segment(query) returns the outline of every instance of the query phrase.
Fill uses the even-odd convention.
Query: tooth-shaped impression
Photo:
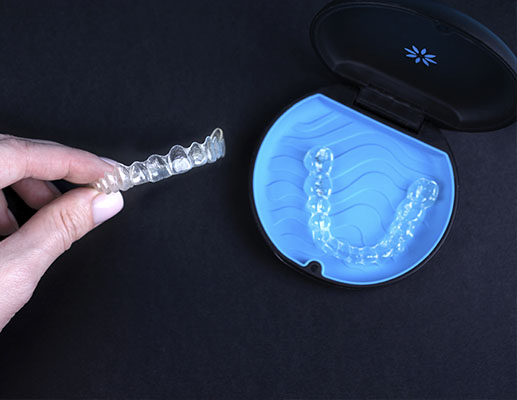
[[[171,166],[172,170],[172,174],[180,174],[188,171],[192,168],[192,164],[187,156],[186,150],[180,145],[176,145],[171,148],[167,158],[168,163],[167,164]]]
[[[189,151],[188,156],[193,166],[199,166],[203,165],[207,163],[207,158],[203,145],[200,144],[196,142],[194,142],[190,147]]]
[[[308,198],[306,205],[311,214],[308,223],[315,245],[324,252],[351,265],[363,265],[380,264],[384,260],[391,258],[405,251],[408,242],[413,239],[416,228],[421,224],[427,209],[433,205],[437,199],[439,190],[438,185],[435,181],[425,178],[418,179],[409,186],[406,197],[401,201],[397,208],[394,220],[391,224],[386,235],[374,246],[359,247],[334,237],[330,229],[331,225],[330,211],[331,207],[329,199],[332,193],[332,180],[330,175],[334,158],[331,150],[326,147],[315,147],[307,152],[304,159],[304,164],[309,173],[305,181],[304,190]]]
[[[208,135],[202,144],[194,142],[187,148],[178,145],[173,146],[167,155],[152,155],[145,161],[141,162],[137,161],[128,166],[121,164],[116,164],[112,172],[105,173],[104,177],[91,184],[92,187],[101,192],[108,194],[114,192],[128,190],[134,186],[149,182],[156,182],[174,175],[185,173],[195,167],[201,166],[207,163],[212,163],[225,156],[225,144],[223,132],[220,128],[216,128],[209,137]]]

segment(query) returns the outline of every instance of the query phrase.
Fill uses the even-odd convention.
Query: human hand
[[[88,152],[64,146],[53,142],[25,139],[0,134],[0,235],[9,236],[0,242],[0,331],[21,307],[26,304],[32,295],[40,278],[57,257],[70,248],[73,243],[94,228],[120,211],[124,205],[121,193],[106,195],[89,188],[80,188],[72,190],[62,195],[56,187],[48,181],[62,179],[79,184],[84,184],[94,181],[113,168],[109,163]],[[19,228],[15,218],[8,208],[5,197],[1,189],[10,185],[27,205],[38,210],[32,218]]]

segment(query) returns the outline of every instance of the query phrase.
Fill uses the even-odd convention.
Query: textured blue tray
[[[321,94],[316,94],[301,100],[286,111],[272,126],[262,142],[255,161],[252,186],[257,215],[265,232],[277,250],[301,268],[305,268],[311,261],[318,261],[322,267],[322,275],[331,280],[352,285],[368,285],[388,281],[406,273],[422,262],[437,245],[444,234],[451,218],[454,201],[454,176],[451,161],[446,153],[372,119]],[[380,265],[369,266],[349,265],[322,252],[314,244],[307,224],[310,214],[306,209],[307,197],[302,187],[308,172],[302,163],[306,152],[316,145],[330,147],[335,158],[331,176],[333,183],[331,220],[333,236],[344,239],[356,246],[373,246],[382,238],[394,217],[396,207],[406,195],[408,186],[418,178],[425,177],[437,181],[440,191],[437,202],[428,210],[422,225],[404,253]]]

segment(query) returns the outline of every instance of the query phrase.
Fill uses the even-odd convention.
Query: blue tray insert
[[[420,264],[435,248],[444,234],[452,216],[455,192],[453,168],[447,153],[381,123],[321,94],[315,94],[300,101],[291,107],[275,122],[266,135],[260,147],[255,161],[252,185],[256,212],[264,231],[278,251],[301,268],[306,268],[313,260],[321,264],[323,277],[337,282],[354,285],[371,285],[388,281],[406,273]],[[325,146],[331,149],[335,157],[332,172],[333,191],[330,199],[332,228],[333,234],[356,246],[373,246],[384,236],[394,217],[396,207],[406,195],[409,184],[422,177],[436,181],[439,186],[439,195],[435,204],[427,210],[425,218],[405,252],[379,265],[350,265],[324,253],[313,243],[308,224],[310,213],[306,208],[307,196],[302,188],[308,172],[303,164],[304,155],[315,146]]]

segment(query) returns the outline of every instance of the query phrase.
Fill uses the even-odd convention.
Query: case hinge
[[[371,87],[362,87],[359,92],[355,100],[355,104],[364,108],[407,129],[418,132],[424,120],[424,116],[422,111],[385,93]]]

